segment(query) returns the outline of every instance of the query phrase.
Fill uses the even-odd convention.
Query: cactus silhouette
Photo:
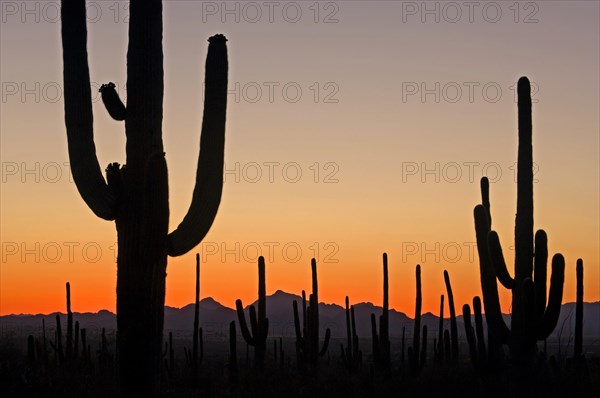
[[[255,357],[255,366],[259,367],[263,367],[267,347],[266,346],[267,337],[269,326],[269,321],[266,317],[266,294],[265,271],[265,266],[264,257],[260,256],[258,260],[258,272],[259,276],[258,293],[258,319],[255,307],[252,304],[249,308],[249,312],[252,334],[248,328],[245,317],[243,304],[240,299],[236,300],[236,307],[239,324],[242,335],[247,344],[254,347]]]
[[[390,351],[389,328],[389,294],[388,271],[388,262],[387,253],[383,253],[383,301],[382,314],[379,318],[379,335],[377,332],[376,318],[374,314],[371,314],[373,350],[373,357],[376,367],[383,370],[389,370],[390,366]]]
[[[515,271],[514,278],[510,276],[505,263],[497,232],[491,230],[491,219],[489,202],[488,181],[482,179],[482,204],[475,207],[474,212],[480,264],[481,282],[486,316],[488,320],[488,328],[492,330],[490,337],[509,343],[511,358],[518,363],[530,363],[536,351],[536,341],[546,339],[556,326],[561,309],[564,278],[564,257],[560,254],[553,255],[552,264],[552,273],[547,301],[546,296],[546,283],[548,250],[546,233],[541,229],[536,232],[534,246],[533,205],[533,165],[532,148],[531,89],[529,80],[523,76],[518,83],[518,117],[519,139],[517,171],[518,175],[517,188],[517,209],[515,227]],[[512,312],[510,332],[502,320],[495,277],[506,288],[512,290]]]
[[[66,294],[67,316],[67,326],[66,343],[65,356],[66,360],[70,360],[72,356],[73,348],[73,314],[71,310],[71,300],[70,283],[66,281]]]
[[[359,339],[356,331],[356,327],[354,307],[349,305],[349,298],[347,295],[345,299],[346,313],[347,346],[345,349],[342,343],[340,344],[342,361],[345,367],[351,372],[359,368],[362,361],[362,352],[359,348]]]
[[[314,367],[318,364],[318,358],[324,356],[328,351],[328,347],[331,335],[331,331],[327,327],[322,348],[319,351],[319,326],[318,289],[317,266],[315,258],[311,259],[312,285],[312,292],[309,297],[309,306],[306,305],[306,294],[302,290],[303,308],[303,321],[301,327],[298,310],[298,304],[296,300],[293,301],[293,307],[296,341],[296,346],[297,360],[300,367],[304,367],[307,363]]]
[[[193,334],[193,338],[192,355],[191,362],[192,370],[195,372],[198,366],[198,357],[199,335],[201,332],[199,326],[199,308],[200,286],[200,257],[198,253],[196,255],[196,274],[195,296],[194,315]]]
[[[463,320],[465,329],[465,333],[469,347],[469,354],[473,365],[476,370],[480,372],[486,369],[489,364],[487,361],[488,359],[484,337],[483,324],[483,319],[481,301],[479,297],[475,296],[473,299],[473,310],[475,323],[475,327],[472,326],[471,321],[471,307],[467,304],[463,304]]]
[[[578,258],[576,265],[576,307],[575,330],[574,352],[574,356],[575,360],[579,359],[582,355],[583,351],[582,349],[583,333],[583,297],[584,293],[583,280],[583,260]]]
[[[229,325],[229,361],[227,367],[229,371],[229,377],[231,381],[235,380],[237,376],[237,337],[235,321],[231,321]]]
[[[425,324],[421,329],[422,294],[421,273],[421,268],[419,264],[417,264],[415,272],[416,280],[416,289],[415,312],[413,336],[413,344],[409,347],[407,352],[411,371],[415,374],[421,371],[426,360],[427,344],[427,328]],[[421,332],[423,336],[421,337]]]
[[[444,278],[448,297],[448,301],[450,316],[451,327],[450,331],[451,335],[451,345],[452,359],[457,359],[458,355],[458,331],[456,317],[456,313],[454,303],[454,298],[448,272],[444,269]]]
[[[476,369],[479,365],[477,353],[477,346],[475,334],[475,330],[472,325],[471,320],[471,310],[469,304],[463,304],[463,319],[466,337],[469,348],[469,355],[473,364]]]
[[[434,338],[434,351],[436,352],[435,359],[439,361],[443,360],[443,354],[444,350],[443,343],[443,337],[444,305],[444,297],[443,293],[440,297],[440,313],[438,325],[438,335],[437,342]]]
[[[481,300],[477,295],[473,299],[473,308],[475,323],[475,331],[477,342],[477,349],[478,359],[480,363],[485,363],[487,359],[487,354],[484,337],[483,326],[483,321]]]
[[[86,0],[63,0],[61,8],[65,113],[69,156],[72,174],[80,195],[93,212],[102,219],[115,220],[118,238],[117,281],[117,311],[119,376],[122,395],[155,395],[160,374],[167,256],[179,256],[189,251],[203,239],[213,222],[221,199],[222,187],[228,63],[225,37],[221,35],[211,37],[206,61],[205,102],[196,182],[190,207],[184,219],[175,230],[168,234],[169,217],[167,169],[162,139],[164,77],[162,42],[162,0],[131,0],[127,60],[127,104],[126,109],[110,83],[102,88],[102,98],[111,116],[117,120],[124,120],[126,140],[126,165],[108,164],[106,182],[98,163],[94,141],[90,79],[87,55]]]

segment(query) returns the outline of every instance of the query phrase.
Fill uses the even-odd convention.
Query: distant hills
[[[294,337],[292,302],[296,299],[301,304],[301,297],[279,290],[267,298],[267,314],[270,324],[270,336]],[[228,325],[233,320],[238,321],[235,310],[225,306],[210,298],[204,298],[200,303],[200,326],[203,327],[205,339],[223,338],[228,331]],[[42,319],[45,319],[47,329],[54,329],[56,313],[44,315],[9,315],[0,317],[0,331],[4,333],[12,331],[29,331],[41,330]],[[329,326],[333,338],[346,338],[345,322],[345,308],[335,304],[320,303],[320,325],[323,330]],[[165,330],[183,333],[191,332],[194,314],[194,305],[190,304],[181,308],[165,307]],[[91,330],[104,328],[108,330],[116,329],[116,318],[114,313],[104,310],[94,313],[74,313],[74,319],[80,322],[81,327]],[[371,336],[370,316],[372,312],[378,317],[381,313],[382,308],[368,302],[354,304],[357,327],[357,332],[360,337],[367,338]],[[584,303],[584,323],[583,332],[585,338],[600,339],[600,302]],[[565,303],[562,307],[558,325],[551,337],[556,338],[561,331],[563,340],[574,334],[575,310],[575,303]],[[392,337],[401,337],[402,327],[406,327],[406,336],[412,336],[413,320],[405,314],[394,310],[390,310],[390,333]],[[427,325],[433,339],[437,334],[439,318],[431,313],[423,313],[422,324]],[[464,333],[462,318],[462,304],[456,308],[460,336]],[[449,329],[449,319],[444,319],[444,327]],[[506,322],[510,325],[510,315],[505,315]],[[62,322],[66,325],[66,316],[62,315]],[[446,308],[445,314],[449,314]]]

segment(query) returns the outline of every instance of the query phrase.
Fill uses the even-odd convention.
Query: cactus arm
[[[488,221],[488,227],[491,228],[491,206],[489,198],[489,181],[487,177],[482,177],[480,181],[480,185],[482,200],[482,204],[485,209],[486,209]]]
[[[119,97],[115,89],[115,83],[110,82],[102,85],[99,90],[103,102],[109,114],[114,120],[121,121],[125,120],[126,116],[126,110],[125,106]]]
[[[319,352],[319,356],[324,356],[327,352],[330,340],[331,334],[330,328],[327,328],[325,334],[324,342],[321,351]]]
[[[169,256],[178,256],[186,253],[198,244],[208,232],[217,213],[221,198],[223,186],[224,145],[227,96],[227,82],[228,64],[226,43],[226,38],[220,34],[209,38],[209,47],[206,64],[205,91],[205,102],[196,179],[192,200],[187,213],[177,228],[169,234],[168,252]]]
[[[564,257],[560,254],[555,254],[552,259],[552,272],[548,297],[548,303],[542,321],[541,328],[538,333],[537,340],[543,340],[549,336],[555,328],[559,318],[561,309],[564,283],[564,278],[565,262]]]
[[[535,235],[534,271],[535,295],[536,315],[536,319],[539,320],[543,317],[546,306],[546,290],[547,268],[548,251],[547,246],[547,234],[542,230],[538,230]]]
[[[254,305],[250,305],[249,308],[249,314],[251,330],[254,341],[260,340],[260,336],[257,318],[256,311]]]
[[[247,344],[254,345],[254,340],[248,329],[245,317],[242,301],[238,299],[236,302],[236,309],[242,335]]]
[[[496,273],[493,267],[490,254],[488,242],[488,236],[490,229],[488,222],[489,218],[489,213],[486,208],[485,204],[476,206],[474,210],[476,237],[480,266],[480,278],[487,322],[490,327],[499,337],[500,341],[506,341],[508,334],[508,329],[502,316],[499,298]],[[440,331],[439,341],[443,343],[442,331]],[[482,195],[485,199],[485,196],[482,189]]]
[[[74,181],[81,196],[90,209],[99,217],[106,220],[114,220],[116,216],[116,196],[106,183],[97,159],[95,145],[93,139],[93,119],[89,71],[86,44],[87,40],[86,17],[86,6],[84,0],[74,1],[63,1],[61,8],[63,59],[64,66],[63,71],[65,106],[65,121],[67,133],[69,160]]]
[[[512,289],[514,287],[515,281],[510,275],[507,269],[498,235],[495,231],[490,231],[487,237],[489,249],[490,259],[494,268],[495,273],[498,279],[503,286],[508,289]]]

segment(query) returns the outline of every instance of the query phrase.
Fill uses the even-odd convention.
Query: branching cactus
[[[531,97],[530,81],[524,77],[518,81],[518,124],[519,130],[517,198],[517,208],[515,228],[515,277],[511,277],[506,267],[498,235],[495,231],[491,230],[491,221],[487,178],[482,180],[482,204],[477,206],[474,211],[480,264],[481,280],[485,311],[490,331],[490,337],[508,343],[512,359],[517,362],[530,362],[536,351],[536,341],[546,339],[555,328],[560,312],[563,290],[565,261],[561,254],[554,255],[552,262],[552,273],[548,298],[546,296],[547,262],[548,253],[546,233],[542,230],[537,231],[534,238],[533,205],[533,175]],[[501,315],[496,282],[496,278],[506,288],[512,290],[512,315],[510,332],[505,325]]]
[[[210,38],[206,63],[205,102],[196,182],[189,210],[177,228],[169,234],[168,177],[162,137],[164,79],[162,41],[162,0],[131,0],[127,60],[127,105],[123,104],[110,84],[102,87],[102,97],[111,116],[117,120],[124,120],[126,140],[126,166],[113,163],[108,166],[106,181],[97,160],[93,129],[92,100],[87,53],[86,0],[63,0],[61,8],[65,111],[69,158],[75,184],[84,201],[98,217],[116,222],[118,241],[117,280],[117,312],[119,375],[122,395],[152,396],[156,393],[160,374],[167,256],[180,256],[194,248],[209,231],[218,209],[222,193],[228,62],[225,36],[217,35]]]
[[[371,314],[373,350],[373,357],[376,367],[380,369],[389,370],[390,364],[390,351],[389,328],[389,297],[388,262],[387,254],[383,252],[383,301],[382,314],[379,318],[379,335],[377,332],[376,319],[374,314]]]
[[[236,300],[236,307],[239,324],[242,335],[247,344],[254,347],[255,357],[255,366],[259,368],[263,367],[267,347],[266,344],[269,326],[269,321],[266,315],[266,293],[265,270],[265,264],[264,257],[260,256],[258,260],[258,273],[259,277],[258,290],[258,319],[255,307],[253,305],[249,306],[249,314],[251,326],[251,331],[248,329],[245,317],[243,304],[240,299]]]
[[[324,356],[328,352],[328,348],[331,335],[331,330],[327,327],[323,344],[319,350],[319,326],[318,289],[317,266],[315,258],[311,259],[312,283],[312,293],[309,297],[309,306],[306,305],[306,296],[304,291],[302,292],[303,306],[303,321],[301,326],[298,309],[298,304],[296,300],[293,301],[293,306],[296,341],[296,353],[299,366],[303,367],[307,363],[314,367],[318,364],[318,358]]]

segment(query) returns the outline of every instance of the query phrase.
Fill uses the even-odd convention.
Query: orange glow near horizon
[[[210,15],[206,23],[198,23],[203,1],[164,1],[164,34],[165,84],[163,137],[169,173],[171,231],[181,222],[192,196],[203,108],[202,85],[208,36],[222,31],[228,38],[230,68],[223,198],[214,224],[202,243],[184,257],[168,259],[166,305],[179,308],[194,301],[195,252],[202,253],[201,298],[211,297],[230,308],[239,297],[246,306],[257,299],[257,252],[267,258],[267,295],[279,290],[294,294],[310,289],[310,258],[318,258],[320,301],[342,305],[347,294],[352,303],[367,302],[382,305],[382,252],[389,254],[390,307],[413,317],[415,304],[415,264],[422,264],[423,311],[438,314],[440,293],[446,295],[442,270],[449,270],[457,310],[481,293],[472,208],[480,202],[479,177],[489,176],[493,228],[498,231],[511,275],[513,270],[514,218],[516,204],[517,116],[514,85],[519,76],[527,75],[535,85],[533,117],[535,228],[543,228],[549,236],[549,256],[560,251],[567,259],[563,302],[575,302],[575,262],[584,259],[586,302],[600,301],[600,119],[600,76],[598,2],[539,2],[538,23],[515,23],[507,2],[501,22],[424,23],[414,18],[402,23],[401,2],[338,2],[337,23],[315,23],[308,3],[300,2],[306,14],[299,23],[232,23]],[[0,315],[65,311],[65,282],[71,282],[73,312],[116,311],[116,236],[114,224],[100,220],[87,208],[70,177],[61,88],[62,66],[59,22],[22,23],[19,16],[8,15],[0,27],[2,98],[0,124],[2,187],[0,194]],[[88,25],[88,49],[92,84],[116,82],[120,96],[125,97],[127,24],[114,22],[114,5],[94,2],[104,9],[104,18]],[[111,120],[98,97],[93,98],[95,146],[102,169],[110,162],[125,163],[124,124]],[[407,95],[406,87],[435,89],[437,83],[444,88],[426,95]],[[510,313],[511,294],[499,285],[502,310]],[[453,100],[456,88],[463,87],[461,100]],[[476,87],[472,102],[466,87]],[[300,86],[302,97],[290,98]],[[499,87],[501,96],[489,99]],[[268,86],[275,89],[271,102]]]

